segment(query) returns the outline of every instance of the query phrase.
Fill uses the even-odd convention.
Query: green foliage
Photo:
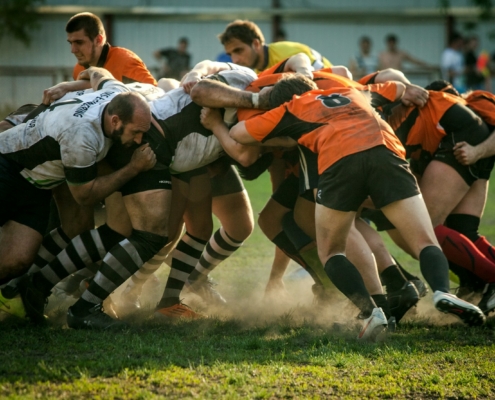
[[[35,9],[38,6],[45,2],[43,0],[2,0],[0,3],[0,40],[7,36],[11,36],[28,46],[31,40],[29,31],[39,28],[38,20],[39,16]]]

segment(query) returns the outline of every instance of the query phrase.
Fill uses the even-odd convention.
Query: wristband
[[[259,93],[252,93],[251,99],[253,106],[255,109],[259,108]]]

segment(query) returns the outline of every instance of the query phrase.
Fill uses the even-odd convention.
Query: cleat
[[[464,322],[470,326],[477,326],[482,325],[485,321],[485,317],[481,309],[474,305],[463,300],[452,294],[439,291],[435,291],[433,298],[434,306],[440,311],[444,313],[449,313],[457,316]]]
[[[375,341],[380,333],[387,329],[388,324],[387,319],[382,309],[383,308],[374,308],[372,313],[369,318],[365,319],[363,322],[363,327],[361,331],[358,336],[358,340],[369,341]]]
[[[387,299],[389,303],[390,309],[390,314],[395,317],[396,323],[399,323],[400,321],[409,309],[416,305],[419,300],[419,295],[416,289],[415,285],[410,282],[406,282],[400,290],[392,292],[387,294]]]
[[[227,303],[225,299],[214,287],[216,284],[209,276],[204,279],[199,279],[192,283],[188,282],[189,283],[188,290],[192,293],[197,295],[203,299],[207,304],[214,306],[223,306]]]
[[[43,324],[47,321],[44,315],[44,310],[47,303],[50,293],[45,294],[34,286],[32,279],[33,279],[33,275],[25,275],[19,282],[17,287],[28,318],[33,322],[37,324]]]
[[[486,316],[493,310],[495,309],[495,283],[490,283],[486,285],[482,298],[478,305],[478,306],[483,312]]]
[[[172,306],[156,310],[154,314],[156,317],[160,318],[164,316],[173,319],[183,318],[188,319],[199,319],[204,317],[200,314],[194,311],[188,306],[182,303],[179,303]]]
[[[23,319],[26,318],[26,312],[20,296],[15,297],[10,299],[4,297],[0,290],[0,311],[15,317]]]
[[[419,295],[419,297],[425,297],[428,292],[428,289],[426,285],[422,280],[418,279],[413,279],[415,280],[408,281],[414,285]]]
[[[127,324],[117,319],[112,318],[104,312],[101,304],[97,304],[89,310],[89,315],[82,317],[75,316],[72,312],[72,307],[68,308],[67,319],[67,324],[70,328],[75,329],[105,330],[122,329],[128,328]]]

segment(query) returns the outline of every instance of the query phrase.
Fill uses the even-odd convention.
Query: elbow
[[[248,167],[255,163],[258,159],[259,157],[259,153],[257,152],[255,153],[247,153],[243,154],[236,158],[236,161],[243,167]]]

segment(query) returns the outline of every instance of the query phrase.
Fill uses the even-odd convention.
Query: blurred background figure
[[[356,56],[352,57],[349,62],[349,69],[353,75],[354,79],[359,79],[364,76],[377,71],[378,69],[378,60],[377,56],[371,53],[372,43],[371,39],[367,35],[360,38],[358,45],[359,45],[359,50]]]
[[[490,74],[487,65],[489,58],[488,54],[484,52],[479,53],[479,39],[477,35],[472,35],[465,39],[465,52],[464,56],[465,68],[465,82],[467,90],[486,90],[490,91]]]
[[[190,70],[191,55],[187,51],[189,40],[185,36],[179,39],[177,48],[165,48],[154,52],[154,57],[158,60],[164,59],[164,64],[158,78],[171,78],[179,80]]]
[[[433,66],[416,58],[415,58],[405,51],[398,48],[398,40],[397,36],[393,34],[388,34],[385,39],[386,47],[387,49],[379,54],[379,69],[393,68],[402,71],[404,70],[403,62],[407,62],[421,67],[428,68],[433,68]]]
[[[273,43],[274,42],[288,41],[286,40],[288,39],[286,33],[283,29],[278,29],[274,37]]]
[[[464,55],[462,51],[464,43],[463,37],[459,33],[455,32],[450,36],[448,47],[442,52],[441,61],[442,78],[450,83],[461,93],[466,92],[465,75],[465,64]]]

